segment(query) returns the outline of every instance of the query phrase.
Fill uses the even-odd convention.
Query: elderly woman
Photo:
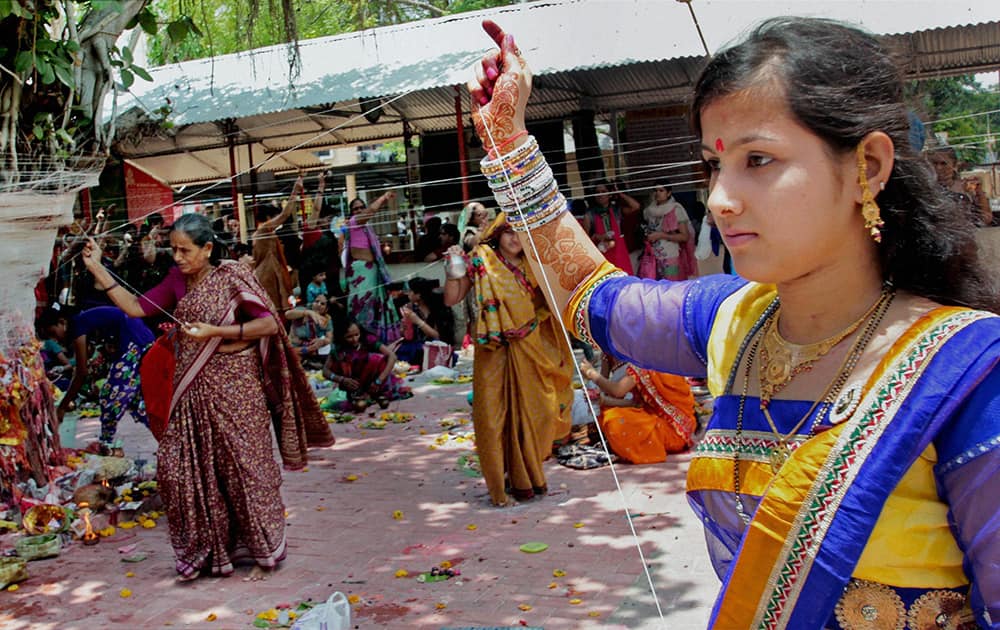
[[[286,555],[284,508],[280,493],[281,474],[272,454],[271,426],[277,429],[279,447],[287,468],[302,468],[306,458],[306,445],[331,445],[334,439],[269,298],[246,265],[223,260],[208,218],[191,213],[175,221],[169,237],[176,265],[161,283],[140,297],[129,292],[100,264],[101,252],[93,241],[85,248],[84,263],[115,304],[131,317],[142,317],[163,308],[181,323],[175,351],[176,369],[170,391],[169,423],[158,447],[158,479],[164,499],[180,582],[195,579],[201,574],[231,575],[235,561],[248,558],[257,563],[250,575],[254,579],[276,566]]]
[[[607,262],[569,213],[537,143],[525,133],[524,112],[531,88],[531,73],[512,38],[490,21],[484,24],[501,49],[485,55],[469,85],[475,123],[485,147],[506,152],[481,164],[505,210],[518,198],[522,211],[511,223],[538,244],[538,270],[551,279],[554,307],[577,335],[591,338],[608,354],[650,369],[706,379],[716,402],[704,438],[697,445],[687,473],[688,498],[705,528],[710,557],[723,584],[708,625],[713,628],[996,628],[1000,614],[1000,329],[998,291],[977,257],[972,221],[936,184],[928,166],[912,147],[899,70],[880,40],[854,27],[823,19],[774,18],[753,29],[745,39],[712,56],[695,85],[691,117],[710,182],[708,205],[741,277],[715,276],[686,282],[652,281],[627,277]]]
[[[446,269],[445,304],[456,304],[473,290],[482,307],[475,328],[473,423],[475,428],[477,453],[493,506],[503,507],[512,503],[508,490],[514,499],[525,500],[547,493],[547,484],[542,463],[551,453],[553,442],[569,433],[573,391],[571,385],[571,356],[525,257],[520,241],[502,213],[483,233],[480,243],[473,251],[467,275],[451,265]],[[449,253],[449,260],[463,256],[457,245]]]

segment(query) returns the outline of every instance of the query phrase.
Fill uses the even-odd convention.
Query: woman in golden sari
[[[169,421],[158,450],[158,480],[166,508],[179,581],[189,581],[204,573],[230,575],[237,560],[246,559],[256,562],[250,577],[256,580],[286,557],[284,506],[280,494],[281,474],[271,452],[273,424],[286,468],[299,469],[305,464],[307,446],[328,446],[335,442],[270,299],[248,268],[238,262],[221,260],[221,251],[206,217],[189,213],[176,221],[169,237],[176,265],[159,285],[138,297],[123,288],[100,263],[100,250],[93,241],[86,247],[83,260],[102,288],[123,311],[138,318],[160,309],[171,311],[180,324],[175,347],[176,368],[172,383],[165,383],[164,394],[170,396]]]
[[[536,140],[527,135],[524,118],[532,77],[511,36],[489,21],[483,25],[500,48],[484,56],[469,87],[477,131],[489,153],[480,166],[514,229],[531,234],[539,268],[553,285],[553,308],[576,335],[594,341],[606,354],[655,370],[706,379],[716,402],[704,436],[696,446],[687,475],[687,497],[705,531],[709,556],[722,585],[707,625],[721,630],[739,629],[1000,628],[1000,302],[994,279],[979,259],[971,219],[939,190],[928,167],[912,146],[900,72],[881,40],[855,27],[824,19],[787,17],[764,21],[739,42],[712,56],[695,85],[690,115],[710,185],[707,204],[740,276],[708,276],[691,282],[629,278],[609,264],[572,217]]]
[[[542,463],[551,453],[553,441],[569,433],[572,396],[570,354],[523,254],[520,242],[501,214],[483,233],[480,242],[472,252],[467,274],[458,266],[450,265],[446,272],[445,303],[450,306],[459,303],[469,291],[475,291],[480,308],[475,334],[473,420],[480,463],[493,505],[502,507],[512,503],[507,491],[516,499],[525,500],[548,492]],[[462,259],[462,248],[457,246],[448,251],[448,262]]]

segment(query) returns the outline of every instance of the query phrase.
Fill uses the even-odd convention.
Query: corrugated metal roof
[[[536,2],[301,42],[302,73],[289,91],[286,48],[278,46],[153,69],[154,82],[133,85],[134,100],[120,99],[118,128],[129,131],[142,117],[137,104],[156,108],[168,98],[173,102],[176,133],[118,143],[115,149],[132,158],[182,152],[189,167],[179,164],[164,170],[142,166],[172,182],[227,176],[228,168],[216,172],[217,159],[206,154],[226,150],[217,121],[233,117],[239,129],[238,143],[251,145],[255,161],[287,151],[262,168],[284,170],[297,165],[320,165],[311,151],[326,146],[364,143],[401,136],[403,118],[418,134],[455,129],[454,88],[470,78],[470,68],[492,44],[478,25],[487,16],[515,35],[536,76],[528,116],[535,120],[563,118],[581,109],[626,110],[683,103],[702,64],[704,52],[685,3],[662,0],[566,0]],[[925,1],[747,2],[696,0],[693,4],[710,49],[717,49],[765,17],[784,14],[819,15],[852,21],[887,37],[901,52],[906,70],[915,77],[1000,66],[1000,14],[994,1],[938,2]],[[369,97],[394,98],[376,125],[358,116],[360,99]],[[468,124],[468,95],[461,87],[464,120]]]

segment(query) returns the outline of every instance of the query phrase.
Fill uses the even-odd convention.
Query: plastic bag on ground
[[[325,603],[317,605],[298,618],[292,626],[292,630],[348,630],[350,626],[350,606],[346,596],[340,591],[332,593]]]

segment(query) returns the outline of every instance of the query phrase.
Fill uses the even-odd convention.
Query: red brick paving
[[[29,563],[30,578],[15,592],[0,592],[0,628],[41,630],[180,627],[213,629],[250,628],[256,614],[284,601],[323,600],[336,590],[361,598],[354,606],[352,624],[360,628],[428,628],[525,624],[550,628],[636,627],[704,628],[718,584],[708,565],[700,528],[683,497],[687,457],[677,457],[662,465],[617,468],[632,515],[646,554],[664,617],[658,615],[609,468],[578,472],[548,462],[550,495],[506,510],[491,508],[482,478],[466,477],[455,462],[471,445],[432,448],[443,418],[468,418],[467,385],[438,386],[417,382],[417,397],[393,405],[395,409],[417,413],[415,421],[378,430],[360,429],[361,420],[333,426],[338,442],[333,448],[312,450],[308,472],[286,473],[283,490],[288,514],[289,557],[266,582],[243,582],[248,566],[229,578],[204,578],[187,585],[176,585],[164,517],[155,529],[121,530],[95,547],[69,546],[59,558]],[[156,445],[148,431],[127,420],[119,430],[129,456],[150,456]],[[445,582],[422,584],[415,577],[448,559],[462,574]],[[149,558],[139,563],[123,563],[119,547],[133,543]],[[96,420],[82,420],[77,431],[82,445],[94,438]],[[517,548],[528,540],[548,543],[548,551],[526,555]],[[406,578],[393,577],[400,568],[410,573]],[[131,589],[131,598],[120,597],[122,588]],[[403,520],[393,520],[395,510],[403,511]],[[565,577],[552,577],[555,569],[564,570]]]

